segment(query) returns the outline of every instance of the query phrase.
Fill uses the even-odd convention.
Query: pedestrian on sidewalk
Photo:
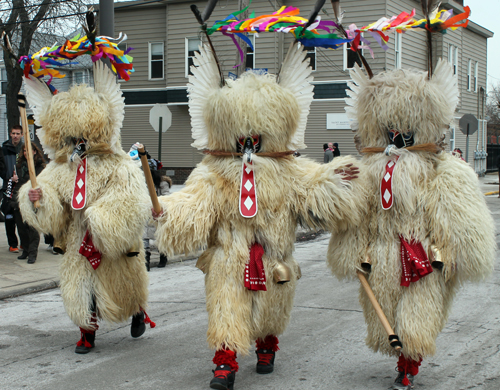
[[[154,185],[158,196],[170,195],[170,188],[172,184],[172,180],[167,176],[162,174],[162,173],[158,168],[162,163],[157,160],[149,158],[148,161]],[[143,238],[147,266],[148,272],[149,270],[151,254],[150,247],[150,240],[153,240],[156,230],[156,224],[152,224],[152,219],[146,227]],[[162,268],[165,267],[168,261],[167,255],[160,252],[160,256],[158,268]]]
[[[24,184],[30,180],[27,158],[27,152],[25,144],[23,143],[16,167],[17,176],[15,176],[17,179],[13,190],[13,194],[11,202],[11,207],[15,222],[17,226],[23,250],[23,253],[17,258],[23,260],[27,258],[27,264],[34,264],[36,261],[38,252],[38,248],[40,240],[40,234],[35,228],[29,225],[24,221],[19,208],[18,196],[19,188]],[[42,152],[40,150],[35,144],[31,144],[32,148],[36,176],[45,168],[45,163]]]
[[[500,154],[497,159],[497,165],[499,180],[499,196],[498,196],[500,199]]]
[[[2,190],[2,205],[1,209],[5,217],[5,227],[10,253],[18,253],[18,239],[16,235],[16,226],[13,214],[10,208],[10,202],[12,198],[12,192],[14,184],[13,179],[16,165],[17,157],[20,151],[22,144],[22,127],[19,125],[14,125],[11,129],[9,134],[10,138],[2,144],[3,160],[4,166],[5,166],[1,173],[3,181]]]
[[[326,143],[323,145],[324,153],[324,163],[328,163],[332,161],[334,157],[333,150],[333,144],[331,143]]]

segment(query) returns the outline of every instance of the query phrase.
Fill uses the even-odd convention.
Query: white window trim
[[[450,127],[450,137],[449,142],[450,148],[450,152],[454,152],[453,151],[455,148],[455,143],[456,131],[454,126],[452,127]]]
[[[476,60],[474,70],[474,84],[473,82],[474,88],[474,92],[477,93],[478,91],[478,63]]]
[[[395,40],[395,69],[401,69],[402,65],[402,41],[403,35],[404,34],[395,32],[394,34]]]
[[[352,68],[349,68],[347,66],[347,60],[348,62],[347,53],[347,44],[344,44],[343,47],[343,70],[346,71],[347,71]],[[361,54],[364,55],[364,51],[365,50],[361,49]],[[363,63],[361,67],[362,68],[364,68]],[[364,35],[365,34],[362,34],[362,38]],[[361,42],[360,43],[361,45]]]
[[[72,79],[72,84],[75,85],[77,84],[74,79],[75,72],[76,73],[81,73],[82,75],[82,80],[80,84],[88,84],[89,80],[89,77],[88,70],[84,69],[80,69],[82,70],[77,70],[72,72],[72,76],[73,80]]]
[[[472,89],[472,73],[471,75],[472,67],[472,61],[470,58],[468,61],[467,82],[467,91],[471,91]]]
[[[148,42],[148,80],[153,81],[165,80],[165,45],[164,41],[150,41],[152,42]],[[151,75],[151,71],[152,53],[151,48],[152,44],[162,44],[163,52],[163,57],[162,61],[163,63],[162,74],[162,78],[152,78]]]
[[[189,40],[192,39],[196,39],[200,41],[200,45],[202,43],[201,39],[197,36],[188,36],[190,37],[185,37],[185,57],[184,55],[185,61],[185,78],[189,78],[189,62],[188,64],[189,52],[188,48],[189,46]]]

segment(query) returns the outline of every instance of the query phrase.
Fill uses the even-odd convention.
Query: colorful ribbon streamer
[[[53,77],[62,78],[66,76],[53,67],[59,67],[78,63],[70,61],[82,55],[89,54],[93,62],[95,62],[102,58],[111,60],[112,69],[118,76],[118,77],[127,81],[130,79],[130,75],[134,70],[132,62],[133,58],[128,54],[132,48],[123,51],[118,48],[118,44],[127,39],[126,34],[122,39],[122,33],[117,39],[103,36],[96,37],[94,48],[92,46],[92,42],[85,36],[81,38],[79,34],[71,40],[67,40],[62,46],[45,47],[36,53],[30,56],[23,56],[19,59],[19,63],[24,72],[25,78],[29,75],[39,78],[49,76],[47,84],[53,92],[58,92],[51,84]],[[118,43],[112,42],[113,40],[118,41]]]
[[[237,16],[246,11],[248,7],[240,11],[233,13],[224,19],[216,22],[206,31],[210,35],[218,31],[232,38],[238,49],[242,62],[244,54],[234,36],[239,36],[253,49],[252,44],[246,34],[257,34],[261,32],[271,32],[292,33],[298,41],[307,47],[320,47],[334,49],[341,48],[345,43],[349,43],[352,50],[367,49],[373,54],[368,37],[373,38],[384,50],[388,49],[389,36],[387,34],[391,32],[404,33],[413,29],[426,29],[432,32],[446,33],[446,29],[454,30],[459,27],[467,27],[471,9],[465,5],[463,13],[453,16],[453,10],[447,10],[436,11],[430,16],[429,25],[426,19],[415,19],[415,8],[411,13],[403,12],[390,18],[384,17],[366,26],[359,28],[353,23],[346,29],[347,37],[337,35],[338,27],[335,22],[322,20],[320,16],[304,31],[304,27],[308,20],[299,16],[299,8],[282,6],[277,12],[256,17],[253,12],[248,19],[239,20]],[[319,34],[318,30],[327,31]],[[367,37],[362,35],[366,32]]]

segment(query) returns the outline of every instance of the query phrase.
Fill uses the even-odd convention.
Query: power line
[[[15,22],[2,24],[2,26],[12,25],[16,25],[24,23],[29,23],[37,21],[42,21],[54,19],[63,18],[80,15],[84,15],[88,12],[82,12],[78,13],[70,14],[66,15],[62,15],[50,17],[43,18],[30,20],[26,21]]]
[[[21,7],[15,7],[4,9],[0,9],[0,12],[7,11],[9,11],[17,9],[23,9],[28,8],[39,7],[43,5],[43,3],[39,3],[41,4],[26,5]],[[73,0],[62,0],[58,1],[52,1],[50,4],[50,5],[59,3],[70,2],[75,1]]]

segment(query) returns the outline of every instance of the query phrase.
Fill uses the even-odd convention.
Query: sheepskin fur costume
[[[97,316],[107,321],[118,322],[126,321],[130,316],[146,308],[148,292],[148,281],[141,238],[149,211],[149,200],[143,173],[122,150],[120,144],[120,130],[123,118],[124,100],[112,72],[98,62],[94,69],[95,90],[85,85],[76,85],[68,91],[52,96],[49,90],[41,81],[32,78],[25,81],[29,102],[35,114],[37,124],[43,127],[37,131],[43,147],[53,159],[36,179],[42,191],[41,206],[36,211],[28,197],[29,183],[21,188],[19,194],[20,209],[26,222],[44,233],[48,233],[67,244],[60,268],[62,298],[69,316],[76,325],[85,329],[93,329],[90,320],[94,296],[97,309]],[[86,139],[87,158],[86,205],[79,211],[71,208],[76,172],[79,160],[71,162],[70,157],[75,146],[72,139]],[[87,258],[78,253],[87,229],[90,233],[94,244],[102,255],[100,264],[95,271]],[[133,258],[125,255],[133,248],[141,253]]]
[[[389,322],[403,344],[402,355],[415,361],[435,353],[437,336],[446,324],[453,298],[458,288],[464,281],[480,281],[492,273],[495,247],[493,221],[473,170],[467,163],[445,152],[415,151],[399,148],[386,153],[366,153],[362,159],[362,176],[363,190],[355,194],[365,202],[361,212],[362,225],[331,236],[328,253],[328,264],[339,279],[356,278],[356,272],[367,256],[371,259],[371,272],[367,275],[369,283]],[[363,146],[386,148],[389,143],[388,130],[394,129],[408,136],[413,133],[415,146],[438,143],[452,121],[458,98],[457,82],[448,63],[440,60],[430,81],[426,72],[399,70],[382,73],[369,80],[358,67],[352,71],[347,110]],[[402,269],[400,236],[408,241],[420,242],[427,253],[434,244],[442,254],[443,270],[436,270],[407,287],[401,286]],[[360,300],[368,327],[367,345],[374,350],[391,355],[399,355],[388,343],[388,338],[364,290],[360,288]],[[386,174],[386,164],[399,156],[392,174],[393,204],[389,210],[382,209],[381,184]]]
[[[259,156],[260,152],[265,153],[282,152],[304,147],[304,131],[312,97],[311,70],[300,47],[294,46],[285,60],[278,82],[275,75],[258,75],[247,73],[221,88],[219,76],[211,50],[203,46],[196,56],[188,88],[195,148],[234,153],[239,138],[254,135],[261,136],[261,148],[259,153],[253,154],[252,164],[246,167],[255,171],[258,205],[258,213],[252,218],[244,218],[239,211],[239,198],[242,169],[242,157],[236,156],[207,155],[190,175],[183,190],[159,199],[165,213],[158,219],[157,244],[161,252],[191,252],[203,247],[207,248],[198,261],[198,265],[206,274],[206,302],[209,319],[207,336],[209,347],[220,350],[225,348],[246,355],[255,339],[283,333],[289,321],[297,279],[300,273],[298,264],[292,256],[297,223],[314,228],[326,228],[334,230],[346,220],[357,222],[359,206],[354,201],[355,183],[348,182],[334,170],[356,160],[351,158],[335,159],[331,164],[321,165],[303,157],[297,158],[290,155],[279,157]],[[264,249],[263,261],[267,291],[251,291],[244,286],[244,270],[249,257],[249,247],[255,243],[261,244]],[[284,284],[274,283],[273,274],[279,264],[285,264],[291,271],[291,281]]]

